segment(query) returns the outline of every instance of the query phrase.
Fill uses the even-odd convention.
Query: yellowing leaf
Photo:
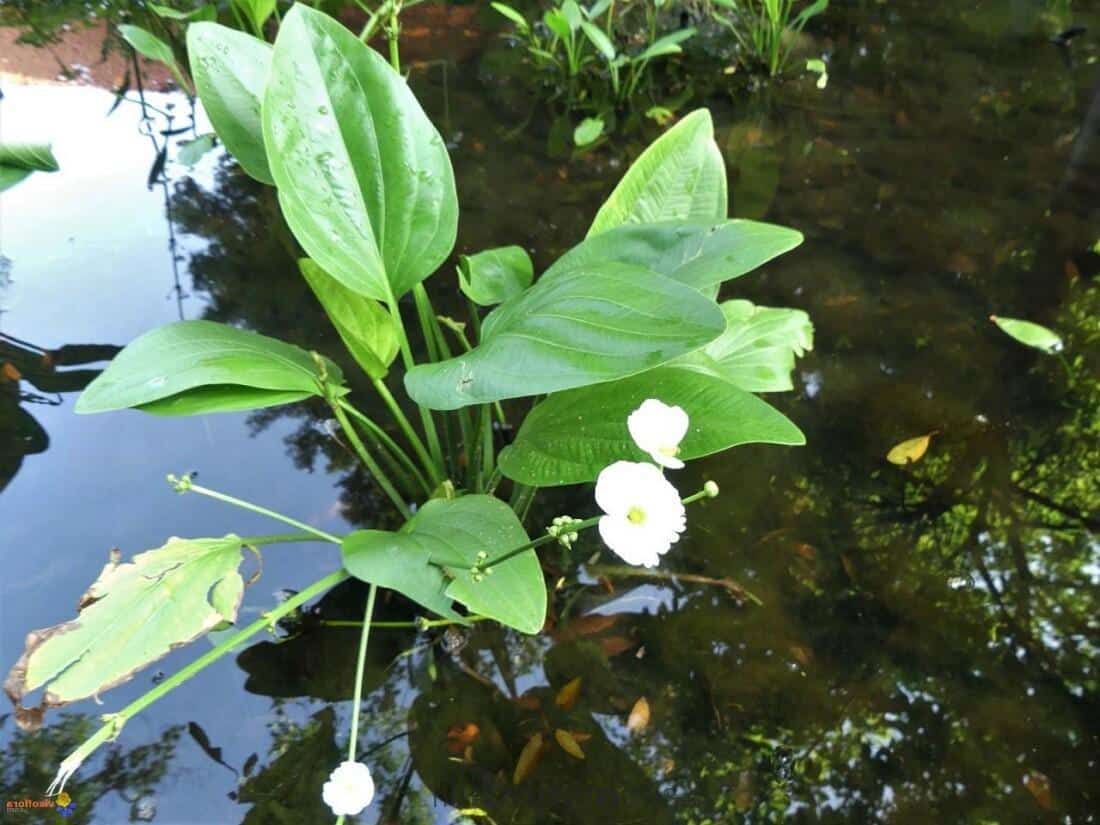
[[[627,730],[633,733],[637,733],[642,731],[648,726],[650,719],[650,708],[646,697],[641,697],[635,703],[629,715],[627,722]]]
[[[922,436],[906,440],[894,446],[887,454],[887,460],[893,464],[903,466],[920,460],[926,452],[930,444],[931,439],[934,433],[930,433]]]
[[[542,753],[543,747],[543,737],[541,733],[535,733],[528,741],[521,752],[513,774],[513,784],[517,785],[528,779],[535,769]]]
[[[131,679],[139,670],[226,621],[235,621],[244,588],[239,571],[242,541],[233,534],[221,538],[188,539],[170,538],[164,546],[138,554],[130,562],[119,564],[115,553],[82,599],[76,619],[29,633],[25,652],[8,675],[3,688],[17,704],[26,693],[45,687],[39,711],[91,697]],[[33,723],[40,714],[16,714]]]
[[[561,688],[558,692],[555,698],[555,703],[561,708],[565,710],[571,710],[577,702],[582,684],[582,677],[576,677]]]
[[[583,760],[586,758],[584,753],[580,746],[572,734],[568,731],[561,729],[555,729],[554,734],[556,740],[563,750],[568,754],[576,759]]]

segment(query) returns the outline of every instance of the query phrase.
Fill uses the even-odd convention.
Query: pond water
[[[769,398],[807,433],[806,448],[747,447],[689,465],[681,490],[715,478],[724,494],[689,513],[690,529],[660,568],[683,576],[642,580],[597,563],[555,604],[553,629],[531,638],[484,626],[464,635],[383,630],[372,635],[362,740],[381,792],[359,822],[445,823],[472,807],[503,823],[966,822],[971,824],[1100,821],[1100,289],[1100,77],[1100,4],[1007,0],[968,3],[838,1],[813,28],[811,49],[829,55],[829,83],[714,81],[707,97],[730,172],[731,214],[798,227],[806,244],[727,289],[729,295],[810,312],[816,349],[798,363],[795,392]],[[91,368],[144,330],[181,317],[229,321],[337,356],[341,347],[294,266],[273,197],[216,152],[190,170],[168,157],[165,184],[146,185],[166,128],[190,123],[183,97],[151,92],[153,135],[135,104],[111,112],[113,72],[97,65],[97,40],[82,82],[41,83],[42,63],[3,30],[3,138],[30,125],[53,139],[62,172],[31,177],[0,201],[0,354],[24,373],[21,385],[0,384],[0,660],[5,670],[20,656],[26,631],[66,620],[114,546],[131,555],[174,536],[271,533],[263,519],[170,489],[165,473],[196,470],[202,482],[334,531],[379,524],[380,500],[311,408],[168,420],[131,413],[78,418],[71,409],[82,375],[47,372],[42,350],[67,372]],[[364,591],[352,582],[267,639],[226,658],[145,712],[71,780],[75,823],[310,823],[331,821],[318,789],[344,751],[357,631],[324,623],[358,617]],[[451,147],[462,211],[457,254],[516,242],[543,266],[582,237],[598,205],[653,131],[623,135],[589,154],[560,158],[547,117],[527,115],[488,15],[463,14],[447,39],[430,27],[410,46],[413,86]],[[122,707],[209,644],[200,640],[102,697],[51,715],[40,732],[18,733],[10,713],[0,714],[0,800],[39,798],[63,757],[96,727],[97,714]],[[340,563],[325,546],[272,546],[242,608],[247,619]],[[553,726],[589,734],[583,763],[552,750],[520,787],[501,780],[545,714]],[[1066,340],[1066,362],[1018,346],[987,321],[993,312],[1053,326]],[[593,511],[589,489],[539,499],[529,525]],[[884,461],[893,444],[934,432],[921,461],[902,469]],[[474,767],[455,767],[469,723],[489,745]],[[579,675],[583,691],[571,711],[556,708],[552,695]],[[627,714],[643,696],[651,717],[642,731],[627,730]],[[450,262],[434,279],[443,304],[457,293]],[[410,618],[410,608],[395,599],[380,605],[381,618]],[[1071,24],[1089,28],[1066,47],[1048,41]],[[9,814],[13,821],[56,822],[52,812]],[[580,542],[577,559],[599,550],[595,536]]]

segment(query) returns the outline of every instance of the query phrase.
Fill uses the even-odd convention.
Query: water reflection
[[[726,493],[693,513],[691,537],[666,558],[671,579],[638,580],[589,561],[600,546],[587,538],[569,560],[546,554],[548,582],[560,582],[546,634],[527,638],[480,626],[463,636],[382,629],[372,636],[362,739],[378,778],[380,821],[446,822],[452,808],[481,808],[496,822],[1095,822],[1098,733],[1100,430],[1098,255],[1087,251],[1096,240],[1096,40],[1075,38],[1069,55],[1046,39],[1070,23],[1037,3],[901,4],[835,9],[819,46],[831,53],[829,92],[794,83],[713,99],[736,213],[799,226],[809,235],[806,247],[735,287],[739,297],[808,309],[817,323],[819,351],[800,365],[801,391],[779,402],[810,438],[806,449],[747,448],[688,469],[684,489],[713,476]],[[280,628],[279,638],[251,646],[201,688],[231,703],[235,677],[255,704],[241,731],[216,727],[221,708],[200,720],[206,741],[182,740],[211,770],[204,774],[224,822],[324,821],[318,787],[345,750],[347,700],[362,589],[350,583]],[[416,67],[411,82],[451,142],[463,211],[459,253],[510,242],[532,247],[541,266],[584,234],[591,213],[642,139],[569,162],[546,158],[544,123],[517,134],[498,62],[448,73]],[[297,253],[271,194],[222,159],[205,175],[174,177],[169,193],[198,315],[244,325],[339,357],[340,345],[293,266]],[[252,416],[252,429],[285,439],[293,464],[330,469],[339,479],[339,508],[352,522],[375,525],[376,496],[314,408],[300,406]],[[990,312],[1031,316],[1063,334],[1071,367],[1016,347],[984,320]],[[898,440],[936,430],[929,454],[907,469],[887,465],[882,456]],[[530,525],[592,506],[584,490],[541,499]],[[148,715],[162,732],[193,721],[187,698]],[[188,822],[188,799],[160,801],[161,821]],[[541,758],[517,785],[516,765],[536,734]],[[396,595],[379,607],[382,619],[408,619],[414,611]],[[651,709],[648,724],[631,732],[625,720],[642,697]],[[292,586],[293,560],[264,574],[272,586]],[[456,295],[449,265],[436,278],[444,306]],[[567,731],[586,758],[571,756],[554,732]],[[268,465],[266,476],[290,484],[285,461]],[[44,739],[42,761],[56,760],[64,743]],[[579,678],[576,704],[562,708],[557,698]],[[131,795],[154,783],[133,777]]]

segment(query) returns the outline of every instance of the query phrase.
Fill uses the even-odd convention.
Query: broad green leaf
[[[576,31],[580,26],[583,21],[583,15],[579,6],[575,0],[565,0],[560,7],[562,14],[572,31]]]
[[[588,235],[593,236],[626,223],[655,223],[664,221],[685,220],[717,222],[727,218],[727,182],[722,156],[714,141],[712,121],[708,110],[700,109],[688,115],[648,147],[631,166],[596,215]]]
[[[730,220],[718,223],[678,221],[649,224],[627,224],[587,238],[556,261],[543,275],[543,279],[555,277],[557,273],[610,261],[643,266],[701,291],[711,291],[723,282],[741,276],[801,244],[803,236],[795,230],[771,224],[742,220]]]
[[[456,234],[458,209],[453,173],[446,147],[405,82],[382,57],[334,19],[298,3],[284,19],[275,45],[271,74],[263,105],[264,138],[284,215],[305,251],[327,272],[357,293],[387,302],[403,295],[433,272],[451,252]]]
[[[526,251],[521,247],[514,245],[490,249],[468,256],[461,256],[458,269],[460,288],[465,295],[480,306],[489,306],[497,304],[522,293],[533,282],[533,265]]]
[[[198,22],[215,21],[217,16],[217,8],[211,4],[207,4],[188,11],[182,11],[167,6],[149,3],[147,7],[161,18],[183,22]]]
[[[201,158],[214,148],[215,138],[214,133],[207,133],[180,144],[177,158],[179,162],[189,167],[195,166]]]
[[[399,351],[399,338],[393,318],[378,302],[354,292],[329,275],[310,259],[301,259],[298,266],[349,351],[366,373],[373,378],[383,378]]]
[[[491,312],[483,325],[481,343],[469,352],[450,360],[417,366],[404,376],[408,393],[417,403],[433,409],[450,409],[516,397],[530,396],[610,381],[650,369],[700,347],[717,337],[726,325],[718,306],[691,288],[637,266],[606,262],[557,274],[553,279],[545,279]]]
[[[1060,336],[1052,330],[1038,324],[1024,320],[994,316],[989,318],[1005,333],[1020,343],[1043,351],[1049,354],[1055,354],[1063,350],[1064,344]]]
[[[649,397],[682,407],[689,415],[690,427],[681,447],[680,459],[690,460],[749,443],[801,445],[806,441],[798,428],[773,407],[712,372],[674,363],[617,381],[555,394],[536,406],[525,419],[512,445],[505,448],[498,459],[502,473],[515,481],[536,486],[556,486],[593,481],[604,467],[618,460],[649,461],[648,457],[636,446],[627,429],[627,417]]]
[[[744,300],[732,300],[722,303],[721,308],[727,320],[727,330],[700,352],[686,356],[685,360],[695,362],[700,358],[707,359],[708,365],[741,389],[751,392],[779,392],[793,389],[791,374],[795,366],[795,359],[813,348],[813,326],[808,314],[798,309],[761,307]]]
[[[249,35],[214,23],[194,23],[187,30],[187,43],[192,75],[203,106],[222,142],[248,175],[265,184],[274,184],[263,141],[261,106],[271,63],[272,47],[265,42]]]
[[[150,32],[138,26],[129,24],[120,24],[118,29],[123,38],[138,52],[148,59],[160,62],[170,66],[177,65],[174,53],[168,44]]]
[[[603,31],[595,25],[587,21],[582,21],[580,25],[585,35],[600,52],[608,62],[614,61],[616,56],[616,50],[614,45]]]
[[[276,0],[231,0],[249,19],[258,32],[262,30],[267,21],[276,10]]]
[[[321,394],[318,364],[310,353],[276,339],[210,321],[180,321],[153,330],[132,341],[85,390],[76,403],[77,413],[96,413],[133,407],[165,415],[184,415],[261,408],[294,401]],[[338,366],[322,358],[328,382],[337,388],[343,378]]]
[[[498,2],[489,3],[492,8],[515,24],[520,30],[525,32],[529,29],[529,25],[523,15],[512,7],[506,4]]]
[[[595,141],[603,134],[605,126],[603,119],[598,117],[590,117],[584,119],[575,129],[573,135],[574,142],[576,146],[581,147],[587,146]]]
[[[570,40],[572,32],[569,22],[560,9],[550,9],[544,13],[543,18],[544,23],[555,35],[563,40]]]
[[[79,615],[71,621],[29,633],[25,652],[6,679],[5,688],[18,701],[25,694],[45,686],[42,708],[55,707],[97,695],[132,678],[136,672],[226,621],[235,622],[244,586],[238,570],[241,560],[242,540],[233,534],[221,538],[186,539],[170,538],[164,546],[138,554],[128,563],[109,562],[81,600]]]
[[[643,61],[650,60],[658,57],[681,53],[682,49],[679,44],[693,36],[696,32],[695,28],[689,27],[671,33],[660,38],[638,55],[634,60]]]
[[[513,511],[503,501],[487,495],[470,495],[455,499],[430,499],[397,534],[368,531],[371,535],[344,544],[344,563],[350,574],[394,588],[439,613],[440,597],[436,588],[444,573],[451,580],[443,595],[460,602],[473,613],[487,616],[526,633],[537,633],[544,624],[546,608],[546,588],[536,553],[530,549],[494,567],[493,572],[476,580],[471,571],[475,564],[494,559],[530,541]],[[434,565],[441,578],[423,570],[425,559]],[[407,556],[407,569],[401,569],[399,562],[402,555]]]
[[[363,581],[395,590],[445,619],[459,617],[452,607],[452,599],[445,594],[448,582],[441,568],[430,563],[432,551],[443,552],[430,535],[415,531],[408,523],[401,533],[376,530],[361,530],[349,534],[342,543],[342,556],[344,568],[353,576]]]
[[[11,143],[0,143],[0,193],[12,187],[36,171],[49,172],[58,171],[59,167],[49,144]]]

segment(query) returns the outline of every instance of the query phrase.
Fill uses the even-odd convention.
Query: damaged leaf
[[[3,687],[17,707],[27,693],[46,687],[39,708],[48,709],[97,695],[132,678],[136,672],[225,621],[235,621],[244,589],[239,571],[242,541],[232,533],[222,538],[184,539],[171,537],[164,546],[136,555],[132,561],[120,564],[115,553],[81,600],[77,619],[34,631],[27,635],[25,652],[8,675]]]

